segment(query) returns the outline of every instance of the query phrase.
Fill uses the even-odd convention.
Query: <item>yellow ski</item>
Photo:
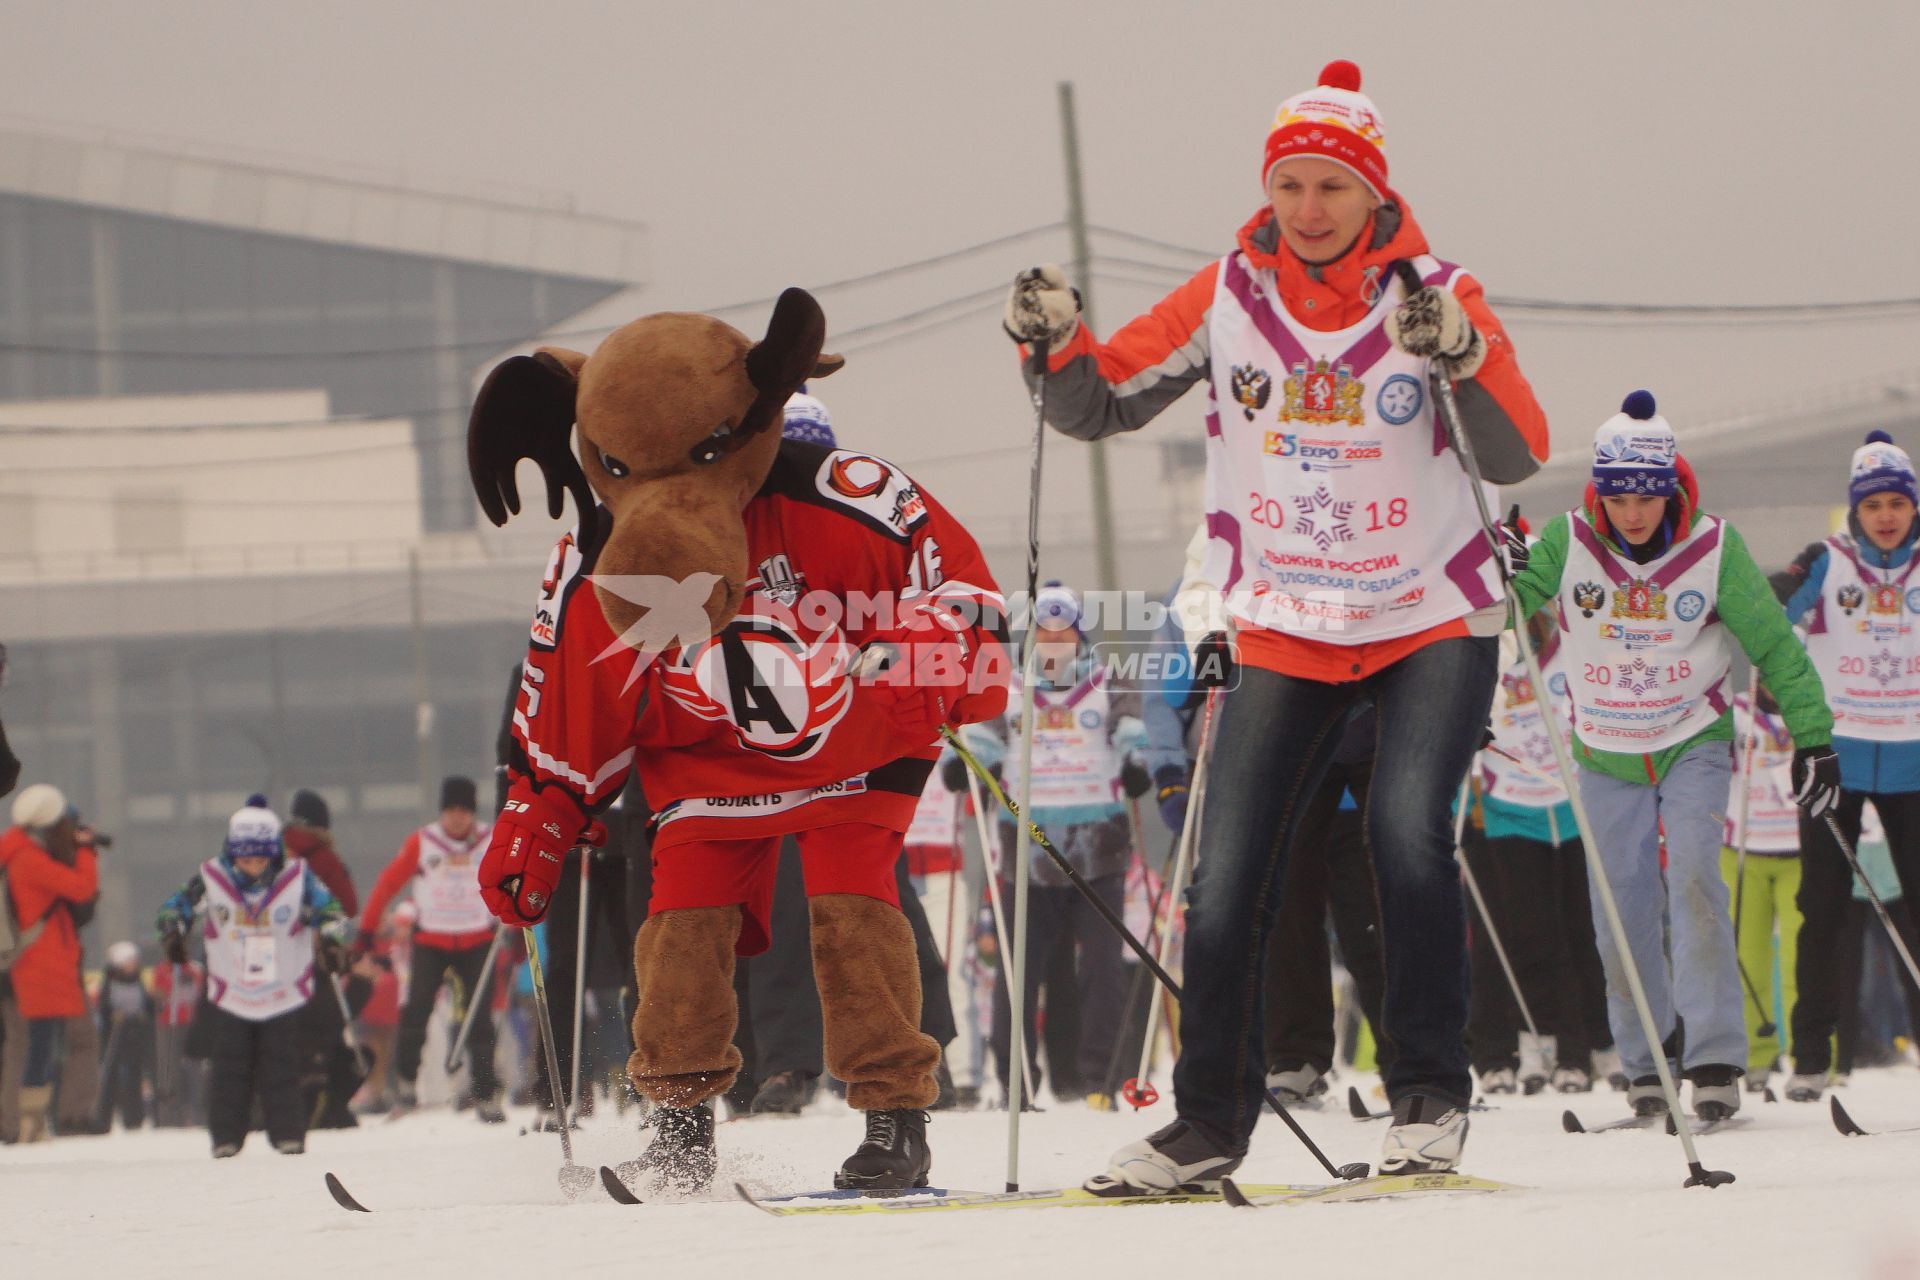
[[[1104,1196],[1079,1188],[1002,1192],[969,1192],[938,1189],[912,1190],[884,1196],[845,1191],[831,1191],[762,1199],[741,1184],[735,1183],[735,1190],[742,1200],[774,1216],[807,1216],[868,1213],[916,1213],[963,1209],[1047,1208],[1082,1208],[1222,1202],[1222,1192],[1195,1190],[1173,1194]],[[1254,1205],[1280,1203],[1292,1197],[1311,1195],[1333,1189],[1320,1185],[1252,1184],[1238,1189]]]

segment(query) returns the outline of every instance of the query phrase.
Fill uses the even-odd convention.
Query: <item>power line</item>
[[[1007,285],[996,284],[987,288],[896,317],[891,320],[849,331],[836,338],[855,337],[861,333],[876,332],[881,335],[863,342],[857,341],[836,348],[841,354],[873,349],[924,333],[979,314],[989,302],[996,304],[1004,297]],[[933,323],[907,327],[953,307],[961,307],[961,311],[938,318]]]
[[[1003,296],[1007,286],[998,285],[962,294],[835,334],[835,342],[850,337],[849,351],[868,351],[972,315],[981,309],[981,303]],[[465,430],[410,438],[269,455],[250,455],[233,459],[180,459],[174,461],[140,462],[140,470],[226,470],[235,466],[255,466],[272,462],[300,462],[410,449],[468,438]],[[44,476],[74,472],[99,472],[99,462],[50,466],[11,466],[6,473],[12,476]],[[304,426],[325,426],[331,422],[367,420],[364,415],[349,415],[342,418],[321,418]],[[436,409],[435,413],[468,413],[468,404],[452,409]],[[193,424],[201,430],[221,430],[221,423]],[[136,432],[149,428],[99,428],[116,432]],[[928,317],[942,317],[934,322],[910,328]],[[953,307],[965,309],[956,315],[940,316]],[[9,428],[0,428],[1,437]]]
[[[0,352],[96,358],[230,362],[290,360],[349,360],[404,357],[452,351],[503,350],[537,340],[550,341],[606,336],[622,325],[609,325],[569,331],[540,331],[441,343],[317,351],[308,349],[283,351],[194,351],[132,348],[114,349],[33,343],[0,342]],[[933,267],[1059,229],[1065,224],[1057,220],[949,250],[923,258],[811,286],[810,292],[823,293],[877,282]],[[778,294],[697,309],[709,315],[772,306]]]
[[[239,466],[286,463],[420,448],[429,445],[465,439],[465,431],[371,444],[365,444],[281,454],[252,454],[243,456],[129,463],[130,468],[141,472],[189,470],[224,470]],[[6,475],[44,475],[78,473],[100,475],[103,464],[94,462],[86,464],[41,466],[8,466]]]
[[[1790,321],[1810,317],[1841,319],[1873,319],[1900,312],[1920,310],[1920,297],[1825,302],[1744,304],[1736,303],[1634,303],[1549,299],[1489,293],[1488,302],[1504,312],[1528,313],[1537,319],[1549,314],[1588,317],[1699,319],[1703,321],[1742,322]],[[1203,260],[1215,260],[1224,255],[1116,229],[1095,226],[1094,231],[1148,247]],[[1191,276],[1193,268],[1101,254],[1096,261]]]
[[[1129,231],[1097,225],[1089,227],[1094,233],[1113,237],[1142,246],[1207,260],[1216,259],[1224,255],[1224,251],[1210,251],[1160,240]]]
[[[0,436],[44,436],[77,437],[104,435],[164,435],[210,431],[244,431],[339,425],[419,419],[449,413],[467,414],[472,407],[469,403],[400,410],[346,413],[318,418],[285,419],[230,422],[159,423],[114,425],[30,423],[12,424],[0,420]],[[224,392],[208,392],[203,394],[229,394]]]
[[[425,418],[447,414],[467,415],[471,409],[471,403],[403,412],[348,414],[328,418],[235,424],[211,423],[64,427],[53,424],[0,424],[0,435],[55,436],[65,433],[79,436],[218,431],[321,426]],[[996,284],[834,334],[827,345],[837,351],[841,342],[851,339],[846,351],[872,350],[978,312],[983,302],[1000,299],[1007,286]],[[155,468],[174,469],[184,467],[223,466],[252,461],[289,461],[366,452],[377,452],[464,438],[464,431],[404,441],[348,446],[308,453],[151,464]],[[31,466],[9,467],[9,472],[42,473],[65,471],[98,471],[98,465],[41,467]],[[919,322],[955,307],[966,308],[959,315],[916,328]]]

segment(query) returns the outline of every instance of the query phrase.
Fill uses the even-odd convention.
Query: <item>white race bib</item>
[[[1251,270],[1238,252],[1222,260],[1208,325],[1211,368],[1207,487],[1209,544],[1203,580],[1222,584],[1229,608],[1244,625],[1301,633],[1334,644],[1355,644],[1413,634],[1494,605],[1502,592],[1471,485],[1455,459],[1440,457],[1448,446],[1428,394],[1426,362],[1396,350],[1386,336],[1384,322],[1406,295],[1398,279],[1387,282],[1369,315],[1350,329],[1321,333],[1296,322],[1278,295],[1272,270]],[[1423,280],[1451,290],[1464,273],[1425,255],[1412,261]]]
[[[1851,538],[1836,536],[1828,540],[1829,556],[1821,597],[1807,622],[1807,651],[1820,675],[1835,721],[1834,736],[1883,742],[1920,740],[1920,616],[1920,560],[1910,556],[1906,564],[1884,575],[1863,564]]]
[[[1568,514],[1571,531],[1557,602],[1568,679],[1574,700],[1574,733],[1585,746],[1602,752],[1647,753],[1682,743],[1708,728],[1731,704],[1725,687],[1731,654],[1715,607],[1724,527],[1716,517],[1704,517],[1660,558],[1643,565],[1618,557],[1579,513]]]

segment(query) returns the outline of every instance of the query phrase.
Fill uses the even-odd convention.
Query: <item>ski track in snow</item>
[[[1641,1277],[1920,1275],[1920,1220],[1911,1215],[1920,1134],[1845,1138],[1832,1127],[1826,1106],[1746,1100],[1747,1127],[1698,1140],[1707,1167],[1734,1171],[1739,1181],[1721,1190],[1681,1189],[1686,1170],[1678,1140],[1657,1131],[1565,1135],[1558,1116],[1569,1105],[1590,1125],[1619,1116],[1622,1095],[1600,1092],[1497,1099],[1501,1110],[1474,1114],[1465,1171],[1538,1188],[1522,1194],[1235,1210],[1220,1204],[1074,1210],[992,1210],[882,1217],[772,1219],[732,1197],[735,1178],[766,1195],[822,1188],[862,1134],[859,1119],[829,1097],[800,1119],[757,1119],[720,1126],[721,1170],[708,1202],[620,1207],[600,1194],[570,1205],[558,1191],[559,1145],[554,1134],[518,1133],[523,1114],[496,1128],[439,1110],[310,1137],[306,1156],[280,1157],[257,1132],[237,1160],[211,1161],[204,1131],[149,1131],[0,1149],[0,1243],[39,1276],[199,1276],[237,1262],[272,1277],[633,1275],[818,1277],[866,1273],[942,1276],[1341,1275]],[[1071,1103],[1024,1117],[1021,1180],[1027,1189],[1075,1184],[1103,1168],[1108,1152],[1171,1119],[1167,1100],[1140,1114],[1097,1114]],[[934,1114],[935,1184],[995,1191],[1004,1185],[1006,1116],[998,1111]],[[1899,1068],[1861,1072],[1839,1096],[1867,1129],[1920,1123],[1920,1071]],[[1239,1177],[1244,1182],[1319,1182],[1321,1170],[1272,1116],[1264,1118]],[[1326,1109],[1300,1118],[1334,1161],[1377,1160],[1383,1126],[1346,1117],[1343,1081]],[[608,1107],[574,1138],[576,1160],[589,1166],[633,1156],[642,1139]],[[321,1185],[331,1169],[373,1214],[342,1211]]]

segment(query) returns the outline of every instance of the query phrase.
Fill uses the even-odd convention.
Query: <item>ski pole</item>
[[[1158,946],[1160,936],[1158,924],[1166,899],[1175,851],[1170,850],[1167,861],[1160,870],[1161,883],[1149,902],[1149,924],[1146,940],[1150,946]],[[1129,1026],[1148,975],[1143,966],[1135,965],[1119,1027]],[[1135,1099],[1143,1097],[1140,1079],[1136,1077],[1120,1083],[1117,1095],[1138,1109],[1158,1099],[1148,1085],[1145,1092],[1152,1095],[1139,1102]],[[1115,1078],[1125,1045],[1117,1034],[1103,1077],[1103,1083],[1110,1086]],[[1143,856],[1140,862],[1144,888],[1151,874]],[[1150,1009],[1156,999],[1156,993],[1149,996]]]
[[[1762,1038],[1772,1037],[1778,1029],[1760,996],[1739,949],[1740,935],[1743,915],[1744,875],[1749,841],[1748,830],[1752,773],[1761,729],[1758,699],[1759,675],[1757,667],[1751,667],[1748,692],[1749,731],[1746,739],[1738,815],[1733,916],[1736,960],[1742,981],[1759,1017],[1755,1033]]]
[[[1023,808],[1030,802],[1034,729],[1036,647],[1032,642],[1035,603],[1039,587],[1040,515],[1050,344],[1044,337],[1030,346],[1036,375],[1031,396],[1035,418],[1030,464],[1026,586],[1027,638],[1022,666],[1021,793]],[[1011,1019],[1010,1033],[1013,1056],[1025,1064],[1025,969],[1029,897],[1028,832],[1024,825],[1017,825],[1013,858],[1014,888],[1013,953],[1004,961],[1012,975],[1008,991]],[[1018,1160],[1023,1076],[1009,1072],[1009,1118],[1006,1190],[1019,1190]],[[990,777],[987,784],[998,792]]]
[[[958,755],[1014,819],[1016,830],[1039,847],[1108,924],[1135,953],[1156,977],[1178,997],[1179,987],[1146,946],[1135,936],[1078,871],[1056,848],[1039,825],[1027,818],[1021,806],[1007,796],[1001,786],[948,726],[942,726],[941,731]]]
[[[970,796],[974,807],[986,876],[986,884],[999,950],[1002,981],[1010,974],[1011,956],[1005,911],[1001,893],[999,876],[1000,860],[992,837],[990,820],[986,816],[976,778],[970,771],[967,778]],[[1023,1054],[1018,1060],[1018,1069],[1029,1097],[1033,1094],[1030,1066]]]
[[[1597,845],[1574,774],[1570,751],[1556,717],[1547,716],[1548,736],[1569,796],[1588,866],[1593,889],[1622,960],[1622,966],[1642,1029],[1652,1054],[1670,1116],[1680,1116],[1678,1091],[1663,1049],[1665,1038],[1659,1033]],[[1461,422],[1452,384],[1444,370],[1430,363],[1428,380],[1451,442],[1472,489],[1482,527],[1502,585],[1517,642],[1535,689],[1547,688],[1503,554],[1502,542],[1470,438]],[[1717,1187],[1735,1180],[1732,1172],[1707,1170],[1699,1159],[1689,1124],[1674,1125],[1690,1171],[1683,1186]],[[1408,293],[1422,287],[1417,272],[1404,260],[1397,265]]]
[[[1488,937],[1530,1034],[1538,1041],[1540,1033],[1527,1003],[1508,955],[1503,945],[1464,849],[1464,833],[1467,811],[1471,798],[1471,772],[1462,782],[1457,802],[1454,829],[1455,857]]]
[[[954,942],[957,902],[961,890],[960,875],[960,857],[956,856],[949,860],[948,875],[948,895],[943,962],[943,970],[950,978],[953,968]],[[955,854],[959,853],[963,800],[955,793],[952,828]]]
[[[1031,870],[1028,865],[1029,837],[1039,829],[1031,823],[1016,822],[1015,847],[1012,862],[1014,908],[1009,993],[1011,1050],[1016,1060],[1026,1063],[1025,986]],[[1031,799],[1037,647],[1029,643],[1022,674],[1021,795],[1023,806]],[[1018,1160],[1019,1130],[1022,1101],[1019,1086],[1021,1077],[1009,1073],[1009,1143],[1006,1191],[1019,1191]],[[1028,609],[1032,629],[1033,578],[1037,570],[1037,534],[1030,557]],[[1030,518],[1036,522],[1040,447],[1036,438],[1034,486],[1035,502]],[[989,775],[982,781],[1006,803],[1003,793]],[[1042,847],[1051,850],[1052,845],[1041,835]]]
[[[445,1071],[450,1075],[458,1070],[464,1059],[465,1046],[479,1011],[484,1007],[485,998],[505,931],[503,926],[496,927],[473,991],[468,995],[467,1008],[456,1037],[446,1056],[444,1064]]]
[[[583,844],[579,849],[581,863],[573,992],[572,1053],[569,1094],[575,1120],[579,1116],[582,1104],[580,1088],[582,1048],[587,969],[587,941],[589,918],[588,906],[590,886],[589,876],[591,849]]]
[[[1219,694],[1217,688],[1210,688],[1207,693],[1187,806],[1167,894],[1167,915],[1163,925],[1157,911],[1154,923],[1159,930],[1160,959],[1163,965],[1171,957],[1174,915],[1179,912],[1183,894],[1197,848],[1201,805],[1206,789],[1208,763]],[[1129,1084],[1130,1092],[1127,1101],[1138,1110],[1158,1100],[1150,1078],[1152,1052],[1158,1030],[1160,1000],[1150,1001],[1137,1074]]]
[[[1869,880],[1852,847],[1844,835],[1833,813],[1830,810],[1822,815],[1829,830],[1866,894],[1916,989],[1920,989],[1920,969],[1892,920],[1881,898]]]
[[[370,1073],[373,1065],[373,1056],[370,1051],[364,1048],[354,1028],[354,1020],[341,979],[337,973],[329,972],[327,976],[342,1019],[342,1041],[353,1056],[363,1076]]]
[[[1070,863],[1059,852],[1036,824],[1025,818],[1022,810],[1011,801],[976,758],[962,746],[950,728],[943,726],[941,730],[960,756],[1016,820],[1016,827],[1027,832],[1105,921],[1137,955],[1175,1000],[1182,999],[1182,988]],[[1364,1162],[1335,1166],[1272,1092],[1262,1088],[1261,1094],[1269,1108],[1279,1115],[1296,1137],[1331,1175],[1344,1180],[1365,1177],[1370,1169]]]
[[[563,1166],[559,1173],[560,1187],[569,1198],[577,1198],[591,1188],[597,1180],[596,1172],[574,1163],[568,1115],[560,1094],[561,1089],[555,1042],[537,932],[533,926],[524,926],[522,933],[527,952],[538,1026],[552,1099],[553,1113],[558,1127],[563,1153]]]

